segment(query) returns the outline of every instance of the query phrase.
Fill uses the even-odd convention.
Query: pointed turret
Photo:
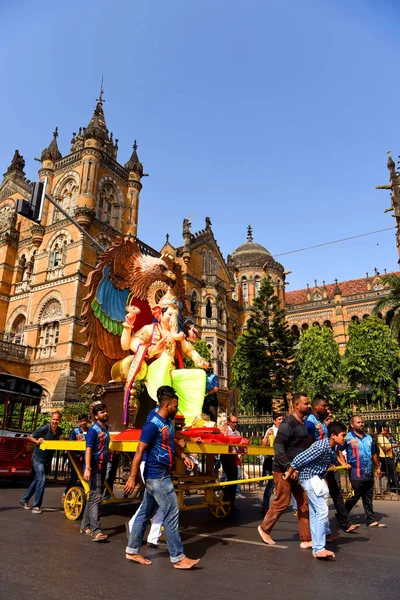
[[[124,166],[129,172],[132,172],[137,174],[140,179],[143,175],[143,166],[138,157],[137,150],[138,146],[136,141],[135,139],[133,146],[133,151],[131,156],[129,160]]]
[[[54,163],[62,158],[62,155],[59,150],[57,142],[58,132],[58,126],[53,133],[53,138],[49,146],[44,149],[41,154],[41,160],[42,164],[44,161],[50,161]]]
[[[101,88],[99,97],[97,100],[97,104],[92,117],[88,125],[84,130],[83,137],[86,140],[91,139],[95,139],[105,143],[109,142],[108,130],[106,125],[103,107],[104,100],[103,99],[103,88],[101,84]]]
[[[23,157],[20,153],[18,149],[16,149],[10,164],[4,176],[13,174],[17,174],[24,179],[25,176],[24,168],[25,166],[25,161]]]

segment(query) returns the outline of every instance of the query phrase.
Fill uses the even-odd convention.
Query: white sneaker
[[[241,494],[236,494],[236,498],[241,499],[247,498],[244,496],[246,495]]]

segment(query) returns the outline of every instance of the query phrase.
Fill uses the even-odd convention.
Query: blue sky
[[[154,247],[161,248],[167,232],[173,245],[181,244],[182,219],[190,215],[193,232],[203,228],[205,215],[211,218],[214,232],[224,256],[246,240],[246,225],[252,224],[254,239],[274,254],[394,225],[393,217],[382,212],[390,205],[389,192],[375,190],[375,185],[387,183],[386,152],[390,148],[395,159],[400,152],[400,128],[398,116],[399,79],[398,75],[400,3],[395,0],[233,0],[95,1],[59,3],[40,1],[15,0],[1,6],[0,66],[2,75],[0,168],[5,172],[16,147],[25,156],[27,177],[35,180],[38,164],[33,160],[50,141],[55,126],[59,127],[60,152],[67,155],[72,132],[89,122],[104,74],[106,125],[119,140],[119,161],[123,164],[130,156],[133,139],[138,139],[139,156],[149,177],[143,179],[138,237]],[[278,258],[291,273],[289,290],[304,286],[308,283],[364,277],[367,272],[397,269],[397,252],[393,230],[364,238]]]

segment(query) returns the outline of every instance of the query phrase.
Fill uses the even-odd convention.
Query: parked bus
[[[40,402],[43,391],[42,386],[30,380],[5,373],[0,373],[0,477],[28,477],[31,472],[31,454],[35,445],[26,439],[36,428],[37,419],[40,408]]]

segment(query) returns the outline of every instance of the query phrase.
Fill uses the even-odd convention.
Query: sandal
[[[87,536],[91,535],[92,532],[90,528],[89,527],[85,529],[80,529],[79,533],[82,534],[89,535]]]
[[[374,528],[387,528],[387,525],[383,523],[380,523],[376,522],[371,524],[367,527]]]
[[[108,537],[107,535],[100,532],[96,533],[98,534],[92,535],[92,541],[95,542],[102,542],[106,541]]]

